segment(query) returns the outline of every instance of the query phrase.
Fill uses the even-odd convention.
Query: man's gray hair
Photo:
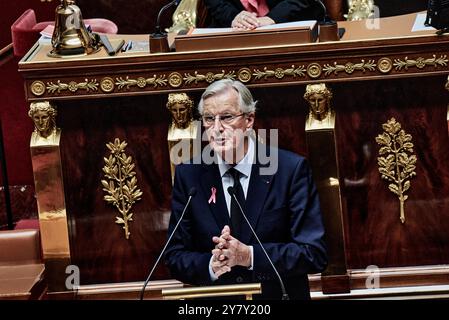
[[[256,111],[256,105],[257,101],[254,101],[253,97],[251,93],[247,87],[243,84],[241,82],[229,79],[224,79],[212,83],[212,84],[207,87],[201,97],[200,101],[198,105],[198,111],[200,115],[203,115],[204,107],[203,109],[204,100],[210,97],[229,89],[234,89],[238,93],[239,97],[239,106],[242,113],[252,113]]]

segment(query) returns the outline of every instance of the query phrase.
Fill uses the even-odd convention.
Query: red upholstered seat
[[[20,57],[24,55],[40,37],[40,32],[45,29],[49,25],[53,25],[54,21],[37,22],[35,13],[33,9],[28,9],[12,24],[11,29],[14,54],[15,55]],[[84,19],[85,25],[91,25],[92,31],[100,33],[115,34],[118,32],[118,28],[116,24],[109,20],[101,18],[94,18],[90,19]]]
[[[39,230],[40,227],[38,219],[22,219],[18,221],[15,226],[14,229],[18,230],[21,229],[35,229]]]

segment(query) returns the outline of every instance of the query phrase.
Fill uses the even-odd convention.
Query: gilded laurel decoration
[[[115,86],[114,81],[112,78],[108,77],[104,77],[100,82],[100,87],[104,93],[105,92],[108,93],[113,91]]]
[[[396,121],[395,118],[392,118],[382,125],[384,132],[376,137],[376,142],[380,145],[378,161],[379,169],[382,178],[390,182],[388,186],[389,190],[398,196],[400,203],[400,219],[403,224],[405,221],[404,203],[409,197],[404,193],[410,189],[410,178],[416,175],[415,171],[417,158],[413,153],[413,149],[412,136],[401,129],[401,124]]]
[[[136,167],[132,161],[132,157],[125,154],[125,149],[127,145],[126,141],[121,142],[117,137],[112,144],[112,142],[106,144],[106,147],[110,150],[110,154],[108,158],[104,157],[105,165],[103,168],[104,175],[107,180],[100,180],[103,186],[103,190],[107,194],[103,197],[106,202],[115,206],[120,214],[116,219],[115,223],[123,225],[126,239],[129,239],[130,234],[129,227],[129,222],[133,221],[131,209],[135,202],[141,199],[142,193],[137,187],[136,172],[132,170]]]
[[[378,60],[378,62],[377,67],[379,71],[383,73],[387,73],[391,71],[393,66],[392,60],[386,57],[384,57]]]
[[[250,81],[252,77],[252,73],[250,69],[248,68],[242,68],[238,70],[237,75],[238,80],[242,82],[242,83],[246,83]]]
[[[406,56],[404,60],[399,59],[395,59],[393,64],[396,70],[408,70],[409,67],[417,67],[418,69],[422,69],[427,66],[435,66],[433,67],[441,66],[439,67],[447,66],[447,64],[449,60],[447,59],[447,55],[443,55],[438,58],[434,54],[432,58],[428,58],[426,59],[422,57],[418,57],[417,59],[409,59]]]
[[[172,72],[168,77],[168,82],[170,86],[176,88],[181,86],[183,81],[182,76],[180,73],[176,72]]]
[[[80,82],[72,81],[67,84],[63,83],[59,80],[55,83],[51,82],[47,83],[47,87],[46,88],[49,94],[50,93],[59,93],[62,91],[68,90],[73,93],[79,90],[80,89],[86,90],[87,92],[92,91],[97,91],[98,89],[98,85],[99,85],[96,79],[91,80],[85,79],[85,81],[84,82]]]
[[[374,1],[372,0],[349,0],[347,1],[349,9],[348,13],[343,16],[349,21],[356,21],[363,20],[371,18],[373,18],[374,14]]]
[[[305,69],[304,65],[297,67],[296,68],[293,64],[290,68],[286,69],[281,68],[277,68],[274,70],[269,70],[266,66],[262,71],[258,69],[254,69],[253,76],[254,76],[256,80],[265,79],[275,76],[278,79],[282,79],[284,76],[303,77],[305,76]]]
[[[45,88],[46,90],[45,84],[41,81],[34,81],[31,85],[31,91],[34,95],[39,96],[43,95],[45,92]]]
[[[344,71],[348,74],[352,74],[355,71],[360,71],[364,72],[367,70],[371,71],[375,71],[376,65],[375,61],[370,59],[367,63],[363,58],[360,63],[356,63],[356,64],[349,62],[344,65],[340,65],[336,63],[335,61],[333,65],[327,64],[324,65],[323,70],[325,71],[325,75],[328,76],[332,73],[336,74],[337,76],[338,72]]]
[[[115,85],[117,85],[118,90],[121,90],[125,88],[128,89],[133,86],[136,86],[140,88],[144,88],[148,85],[153,85],[153,87],[162,86],[166,86],[167,84],[167,79],[165,79],[165,75],[160,76],[155,75],[151,78],[138,77],[137,79],[130,79],[128,75],[124,80],[122,77],[116,79]]]
[[[322,68],[320,64],[316,63],[312,63],[308,65],[307,70],[307,74],[312,78],[316,78],[320,77],[322,72]]]
[[[192,76],[190,73],[185,73],[183,79],[187,85],[188,84],[194,83],[197,84],[198,82],[205,81],[211,83],[217,80],[226,79],[230,79],[235,80],[236,74],[235,76],[235,71],[230,71],[226,73],[223,69],[222,73],[214,74],[216,73],[209,72],[205,75],[201,74],[199,74],[196,70]]]

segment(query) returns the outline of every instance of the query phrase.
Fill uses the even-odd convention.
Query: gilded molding
[[[123,224],[123,228],[125,233],[125,238],[129,239],[130,234],[129,227],[129,222],[133,221],[131,209],[135,202],[141,199],[142,194],[141,190],[137,188],[137,183],[136,172],[134,171],[135,165],[132,161],[132,157],[125,154],[125,149],[127,145],[126,141],[121,142],[117,137],[112,144],[112,142],[106,144],[106,147],[110,150],[110,154],[108,158],[104,157],[105,166],[103,168],[104,176],[109,180],[101,180],[103,191],[107,194],[103,197],[106,202],[115,206],[120,215],[116,217],[116,224]]]
[[[401,124],[396,121],[395,118],[392,118],[382,125],[384,132],[376,137],[376,142],[380,145],[378,161],[379,169],[378,169],[382,179],[386,180],[391,183],[388,186],[390,191],[397,195],[400,202],[400,217],[401,223],[405,223],[405,212],[404,208],[405,202],[409,197],[404,193],[411,187],[410,178],[417,175],[415,171],[416,167],[417,157],[413,153],[413,149],[412,136],[401,129]]]
[[[195,71],[193,76],[189,73],[185,73],[184,76],[183,80],[184,80],[186,84],[190,84],[194,82],[196,85],[198,82],[205,81],[211,83],[217,80],[226,79],[230,79],[235,80],[236,74],[235,76],[235,71],[231,71],[227,73],[223,70],[222,69],[222,73],[217,73],[209,72],[204,75],[203,74],[199,74],[198,71]]]
[[[31,85],[31,91],[34,95],[39,96],[40,96],[44,94],[46,89],[45,84],[41,81],[34,81]]]
[[[388,73],[392,70],[393,66],[392,60],[386,57],[385,57],[378,59],[377,69],[382,73]]]
[[[250,69],[248,68],[242,68],[238,70],[237,75],[238,80],[242,82],[242,83],[246,83],[250,81],[252,77],[252,73]]]
[[[177,72],[173,72],[169,74],[168,78],[168,82],[171,87],[177,88],[181,86],[183,82],[183,79],[181,74]]]
[[[113,91],[115,87],[114,80],[110,77],[104,77],[100,82],[100,87],[103,92],[109,93]]]
[[[297,67],[294,66],[296,65],[292,65],[291,67],[287,69],[277,68],[274,70],[267,70],[269,69],[265,66],[262,72],[258,69],[254,69],[254,71],[253,75],[255,78],[255,80],[259,80],[263,78],[266,79],[269,77],[273,77],[273,76],[278,79],[281,79],[285,77],[283,76],[291,76],[295,77],[297,76],[301,77],[305,77],[305,70],[306,72],[304,65]]]
[[[116,84],[119,91],[125,87],[127,88],[125,89],[130,89],[130,87],[135,86],[139,87],[140,89],[144,88],[148,85],[153,85],[153,87],[162,86],[166,86],[167,84],[167,79],[165,79],[165,75],[162,75],[158,77],[155,75],[151,78],[138,77],[137,79],[131,79],[127,75],[124,80],[122,77],[118,78],[116,78]]]
[[[422,57],[418,57],[417,59],[409,59],[406,56],[404,60],[399,59],[395,59],[393,64],[396,70],[408,70],[409,67],[417,67],[418,69],[422,69],[427,66],[435,66],[433,67],[442,66],[440,67],[447,66],[448,61],[447,56],[448,55],[443,55],[438,58],[434,55],[433,54],[433,58],[428,58],[426,59]]]
[[[274,69],[269,69],[269,67],[257,68],[244,67],[237,70],[222,70],[221,73],[211,72],[203,73],[199,71],[195,71],[193,73],[184,73],[184,77],[180,72],[170,72],[167,79],[166,74],[158,75],[154,74],[151,78],[142,77],[132,78],[130,76],[111,78],[113,77],[103,77],[99,84],[96,79],[89,80],[86,78],[84,82],[71,81],[67,84],[58,79],[56,83],[48,81],[46,87],[43,81],[38,80],[31,82],[30,89],[33,95],[38,96],[44,95],[45,91],[49,94],[58,94],[65,90],[74,93],[81,89],[90,92],[94,92],[98,91],[98,87],[105,93],[128,89],[135,87],[142,89],[152,86],[154,88],[159,87],[163,87],[168,85],[173,88],[185,87],[202,82],[212,83],[212,82],[223,79],[237,79],[244,83],[261,80],[280,80],[287,76],[306,78],[306,75],[312,79],[318,79],[324,74],[325,77],[333,76],[338,77],[342,73],[350,75],[358,71],[363,73],[368,72],[379,72],[382,74],[390,73],[394,66],[395,71],[408,71],[410,68],[415,67],[420,70],[428,66],[441,67],[447,67],[449,60],[446,55],[437,56],[433,54],[432,58],[427,58],[419,57],[415,59],[410,59],[406,57],[403,59],[393,59],[387,57],[383,57],[378,60],[372,59],[367,60],[363,59],[356,63],[350,61],[343,64],[335,61],[331,64],[322,64],[315,62],[305,65],[296,66],[292,65],[288,68],[279,67]]]
[[[322,68],[320,64],[316,63],[312,63],[308,65],[307,69],[307,73],[309,76],[310,77],[315,79],[320,77],[322,73]]]
[[[325,64],[323,67],[324,73],[325,71],[325,76],[328,76],[333,73],[337,76],[338,72],[344,71],[348,74],[352,74],[355,71],[360,71],[364,72],[367,70],[371,71],[375,71],[376,65],[375,60],[369,60],[366,63],[364,59],[362,59],[360,63],[353,64],[352,62],[348,62],[344,65],[340,65],[336,63],[338,62],[334,62],[333,66],[329,64]]]
[[[59,80],[55,83],[51,82],[47,83],[47,87],[46,88],[48,92],[48,93],[52,93],[52,94],[57,92],[58,94],[62,91],[68,90],[73,93],[79,90],[80,89],[86,90],[87,92],[92,91],[97,91],[98,89],[98,85],[99,85],[96,79],[90,80],[90,81],[86,78],[84,82],[79,82],[72,81],[67,84],[68,83],[63,83]]]

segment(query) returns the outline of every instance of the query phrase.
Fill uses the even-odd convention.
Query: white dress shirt
[[[240,172],[240,183],[242,187],[244,194],[246,200],[247,197],[248,188],[251,175],[252,165],[254,161],[255,157],[255,144],[252,138],[248,138],[248,148],[247,152],[242,160],[237,163],[234,168]],[[220,173],[222,185],[226,202],[227,207],[229,216],[231,211],[231,196],[227,191],[228,187],[233,186],[234,180],[232,176],[228,171],[232,166],[227,163],[218,155],[218,165]],[[209,271],[212,282],[219,278],[213,273],[212,266],[213,254],[209,264]],[[251,265],[248,270],[253,270],[253,247],[249,246],[251,253]],[[242,219],[242,223],[246,223],[245,219]],[[232,236],[232,229],[231,234]]]

